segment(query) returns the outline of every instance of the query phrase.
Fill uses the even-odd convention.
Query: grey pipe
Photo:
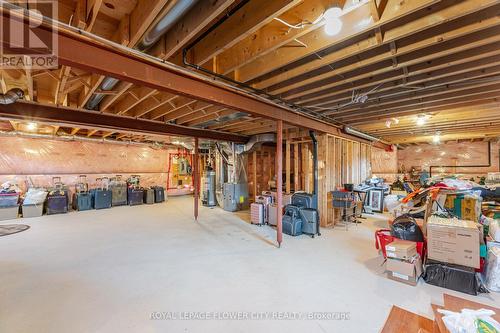
[[[13,88],[8,91],[4,94],[0,94],[0,104],[6,105],[7,104],[12,104],[16,102],[19,99],[24,97],[24,92],[22,89],[18,88]]]
[[[199,0],[179,0],[157,23],[156,25],[145,34],[141,42],[134,48],[143,52],[154,44],[193,6]],[[92,95],[85,107],[86,109],[93,110],[97,107],[105,96],[106,95],[97,93]],[[102,91],[110,91],[118,84],[119,80],[111,77],[106,77],[101,84],[99,88]]]

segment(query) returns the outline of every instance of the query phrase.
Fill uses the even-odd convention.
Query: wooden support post
[[[196,136],[195,141],[195,148],[193,165],[194,189],[194,215],[196,222],[198,218],[199,191],[199,178],[198,149],[198,139]]]
[[[276,175],[277,197],[277,237],[278,247],[280,247],[282,242],[282,218],[281,209],[283,200],[282,197],[282,166],[282,148],[283,124],[282,120],[277,120],[277,135],[276,158]]]
[[[299,191],[300,189],[299,170],[299,144],[294,144],[294,188],[295,192]]]
[[[258,195],[257,190],[257,151],[254,151],[253,154],[253,161],[252,159],[253,165],[253,193],[254,199],[255,201],[255,197]]]
[[[304,186],[303,190],[309,193],[310,191],[310,180],[311,162],[309,146],[306,142],[303,145],[303,157],[302,155],[303,161],[304,182]]]
[[[291,161],[290,140],[287,135],[286,143],[285,156],[285,163],[286,183],[286,193],[289,194],[291,190]]]

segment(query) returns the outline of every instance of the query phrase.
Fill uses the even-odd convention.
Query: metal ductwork
[[[219,117],[219,118],[195,125],[194,127],[203,128],[207,128],[205,127],[216,125],[225,122],[242,118],[248,116],[249,116],[249,114],[242,112],[238,112],[225,116]]]
[[[276,142],[276,135],[273,133],[268,133],[264,134],[260,134],[252,136],[249,141],[245,144],[243,149],[243,153],[249,153],[262,146],[263,143],[270,142]]]
[[[318,209],[318,181],[319,177],[318,164],[318,142],[314,131],[310,130],[309,133],[313,143],[313,197],[313,207],[317,207],[315,208]]]
[[[5,104],[3,105],[11,104],[15,103],[18,99],[20,99],[24,97],[24,92],[22,89],[18,88],[13,88],[8,91],[4,94],[0,94],[0,104]]]
[[[354,129],[348,126],[345,126],[344,128],[344,132],[358,137],[364,139],[374,142],[375,141],[380,141],[380,139],[376,137],[372,136],[368,134]]]
[[[145,51],[154,44],[184,15],[199,1],[197,0],[179,0],[150,30],[148,30],[138,45],[134,48],[140,51]],[[110,91],[120,82],[118,79],[111,77],[106,77],[99,86],[99,90],[104,91]],[[97,107],[105,96],[106,95],[97,93],[91,96],[85,107],[86,109],[93,110]]]

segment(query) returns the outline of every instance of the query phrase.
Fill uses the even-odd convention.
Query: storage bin
[[[14,205],[16,206],[6,207],[0,207],[0,220],[8,220],[15,219],[18,217],[19,205]]]
[[[43,215],[44,203],[39,203],[41,204],[32,204],[22,205],[22,216],[23,218],[27,218],[38,217]]]
[[[11,207],[18,206],[19,194],[15,192],[11,193],[0,193],[0,207]]]

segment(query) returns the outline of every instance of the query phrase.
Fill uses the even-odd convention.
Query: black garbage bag
[[[423,277],[426,283],[437,286],[461,292],[472,295],[476,295],[479,293],[490,293],[483,284],[478,273],[476,273],[474,268],[468,267],[431,260],[428,260],[424,266],[425,270]]]
[[[424,242],[424,236],[420,228],[413,217],[409,215],[405,214],[395,219],[391,227],[391,235],[399,239],[417,242]]]

